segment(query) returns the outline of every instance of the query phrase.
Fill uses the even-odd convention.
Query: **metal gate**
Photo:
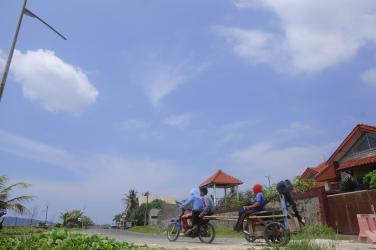
[[[359,234],[359,229],[356,214],[366,214],[375,213],[376,205],[376,190],[367,190],[363,191],[359,191],[341,194],[329,195],[327,197],[329,213],[328,220],[329,225],[334,228],[340,233],[351,234]]]

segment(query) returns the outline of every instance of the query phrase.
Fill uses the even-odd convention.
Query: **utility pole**
[[[268,182],[268,186],[270,187],[271,185],[271,175],[266,175],[268,176],[264,176],[267,178]]]
[[[15,33],[13,39],[9,53],[6,62],[1,80],[0,85],[0,101],[1,101],[6,81],[9,71],[14,52],[18,37],[18,36],[23,18],[24,14],[37,19],[40,21],[62,38],[62,39],[67,40],[65,36],[64,36],[51,26],[38,16],[26,8],[27,2],[29,0],[24,0],[18,20]]]
[[[144,215],[144,226],[146,226],[147,222],[148,206],[148,199],[150,194],[149,192],[145,192],[144,195],[145,197],[146,195],[146,207]]]
[[[45,226],[47,226],[47,221],[48,209],[48,205],[46,205],[45,218]]]

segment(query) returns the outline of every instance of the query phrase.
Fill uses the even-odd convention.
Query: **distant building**
[[[162,209],[151,209],[150,213],[149,214],[149,225],[153,225],[159,227],[167,227],[171,218],[174,217],[178,217],[181,212],[181,210],[177,204],[163,204],[161,208]]]
[[[353,177],[359,186],[363,187],[363,177],[369,172],[376,169],[376,126],[372,126],[363,124],[360,124],[355,127],[329,158],[328,160],[315,167],[310,167],[305,170],[301,176],[304,179],[314,179],[320,186],[324,186],[326,190],[338,189],[339,183],[349,176]]]
[[[158,199],[163,201],[167,204],[176,204],[176,198],[172,196],[153,195],[152,195],[149,195],[148,197],[148,201],[149,203],[153,201],[154,200]],[[140,196],[139,195],[138,200],[139,205],[141,205],[147,202],[147,197],[145,196]]]

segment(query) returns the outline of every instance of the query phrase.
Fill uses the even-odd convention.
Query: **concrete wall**
[[[181,210],[178,205],[174,204],[164,204],[158,213],[158,218],[156,218],[149,220],[149,224],[152,225],[160,227],[167,227],[169,223],[169,220],[173,217],[177,217],[180,215],[181,211]]]
[[[313,198],[309,198],[298,200],[296,201],[298,210],[300,213],[305,219],[307,224],[321,224],[321,215],[319,198],[317,197],[311,197]]]

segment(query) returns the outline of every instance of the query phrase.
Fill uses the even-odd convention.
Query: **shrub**
[[[53,231],[51,232],[30,236],[8,237],[0,237],[0,250],[6,250],[11,249],[18,250],[22,250],[26,249],[31,250],[87,250],[95,249],[108,250],[110,249],[115,250],[122,250],[133,249],[137,250],[142,249],[150,249],[146,246],[139,246],[123,242],[116,241],[115,239],[111,239],[95,235],[90,235],[78,234],[66,231]]]
[[[314,180],[310,179],[303,179],[298,176],[294,178],[293,183],[294,188],[293,192],[296,193],[303,193],[308,191],[317,187],[317,184]]]
[[[342,182],[341,183],[341,191],[347,192],[351,192],[356,190],[358,186],[356,180],[351,176],[346,176]]]
[[[272,185],[270,186],[264,187],[263,191],[264,195],[265,202],[266,201],[268,202],[271,201],[278,199],[278,193],[276,189],[276,185]]]
[[[337,236],[336,232],[331,228],[325,225],[307,225],[302,228],[302,230],[298,234],[294,235],[293,239],[300,240],[319,239],[335,239]]]
[[[374,170],[368,173],[368,174],[364,176],[363,181],[366,186],[370,189],[376,189],[376,170]]]

